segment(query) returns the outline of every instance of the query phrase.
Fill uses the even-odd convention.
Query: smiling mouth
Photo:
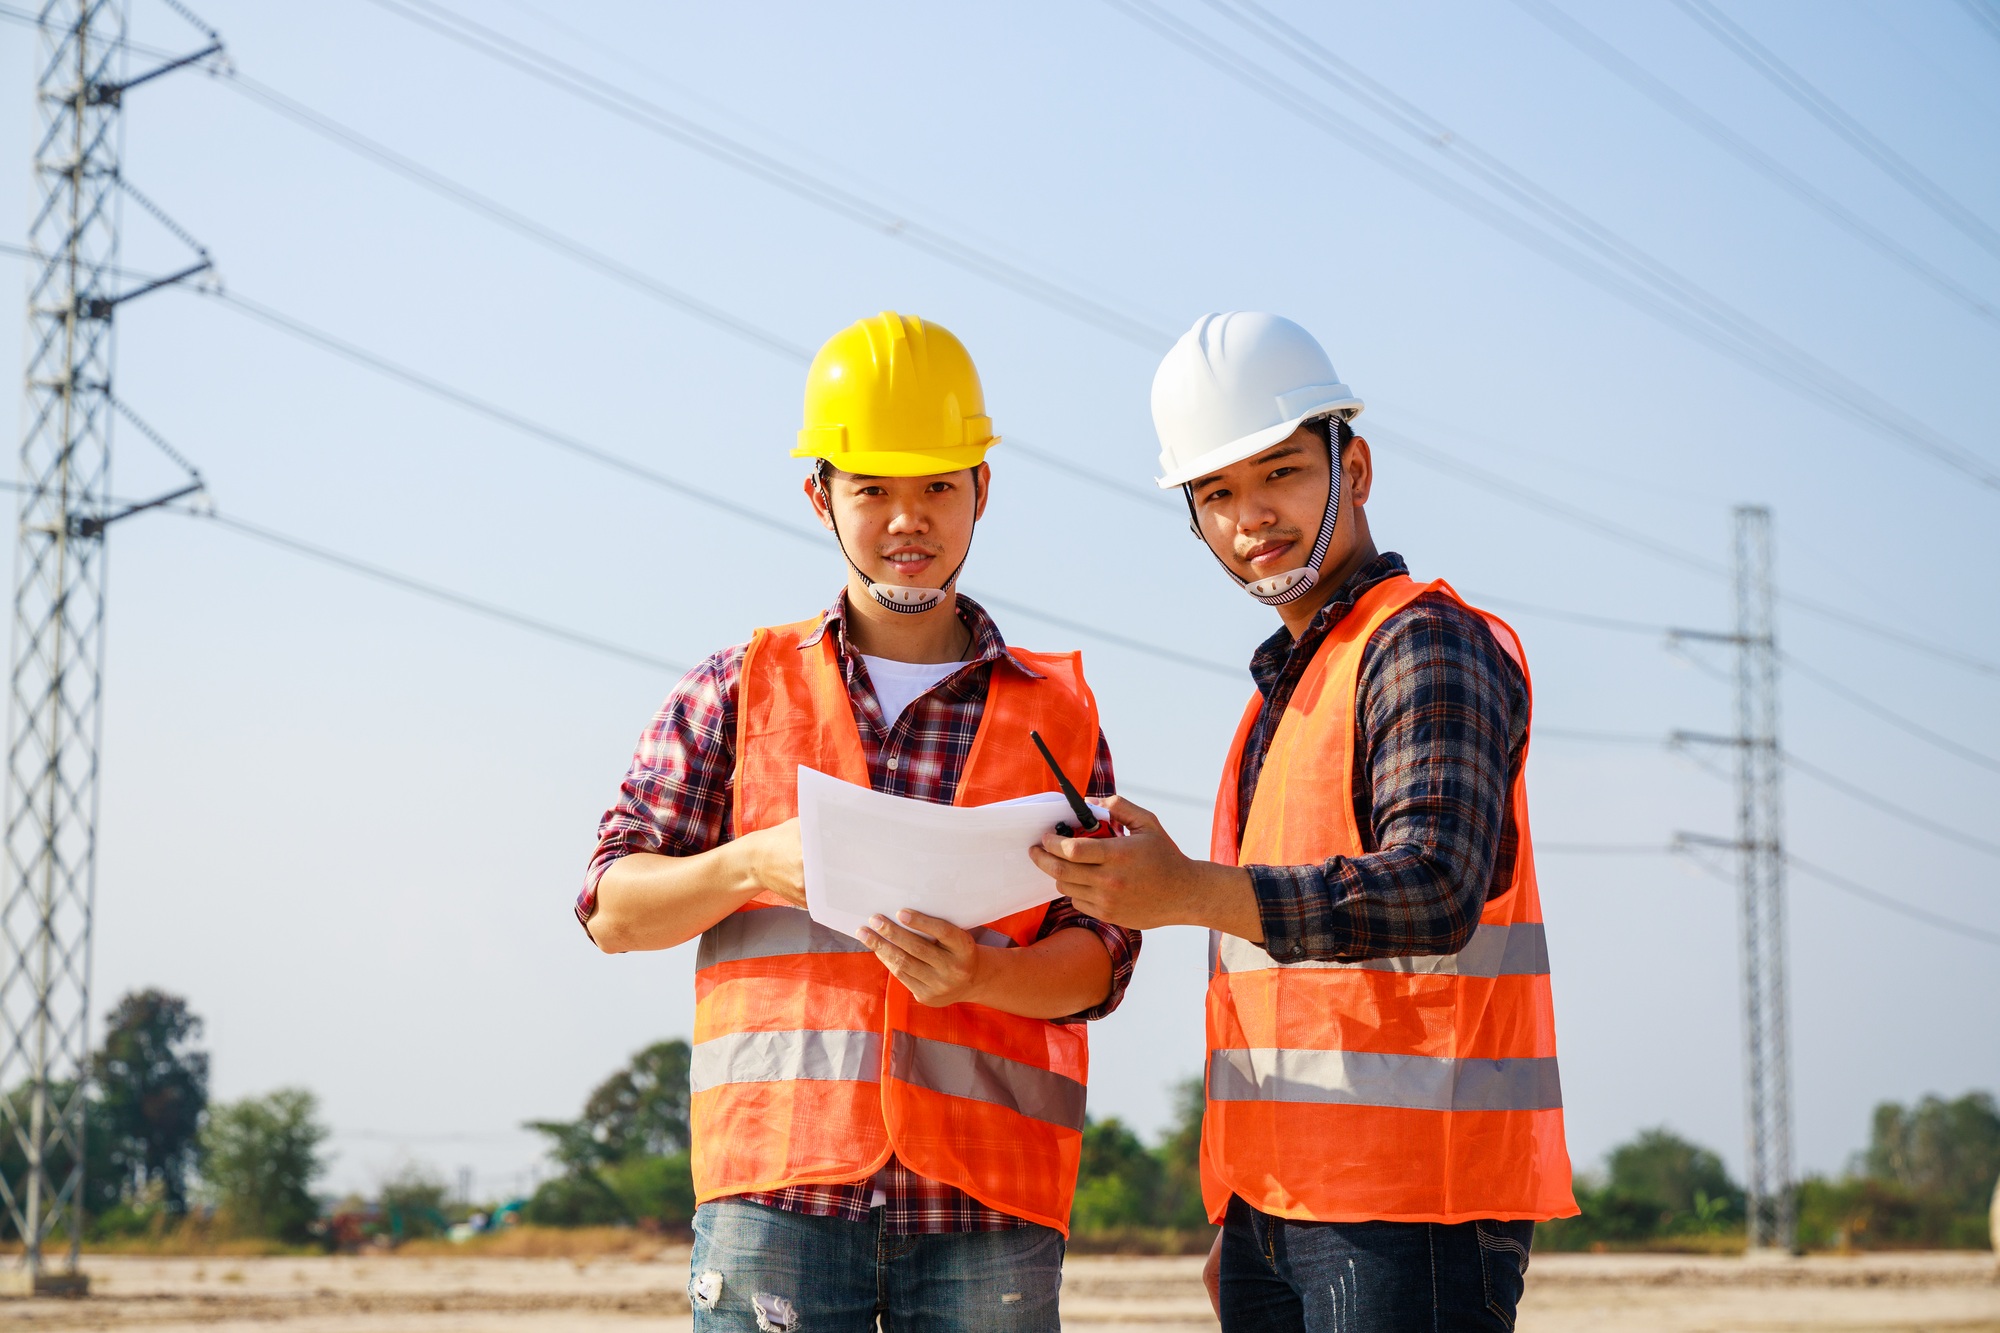
[[[884,558],[894,572],[899,576],[906,577],[920,575],[930,567],[937,558],[935,554],[916,550],[904,550],[888,554]]]
[[[1296,542],[1287,541],[1263,543],[1254,548],[1244,559],[1253,569],[1263,570],[1280,560],[1290,552]]]

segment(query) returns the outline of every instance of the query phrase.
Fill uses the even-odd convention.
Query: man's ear
[[[975,511],[975,521],[983,518],[990,494],[990,465],[982,461],[974,470],[974,479],[977,496]]]
[[[818,474],[814,473],[805,479],[802,487],[817,518],[823,527],[829,531],[834,531],[835,527],[830,511],[830,497],[819,483]]]
[[[1342,454],[1343,476],[1342,481],[1343,497],[1358,506],[1368,501],[1372,485],[1372,454],[1365,438],[1355,434]]]

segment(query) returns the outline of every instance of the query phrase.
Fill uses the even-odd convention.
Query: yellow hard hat
[[[808,371],[803,422],[792,457],[825,459],[841,471],[872,476],[924,476],[975,467],[998,440],[986,415],[978,372],[960,340],[941,326],[889,311],[844,328],[821,347]]]

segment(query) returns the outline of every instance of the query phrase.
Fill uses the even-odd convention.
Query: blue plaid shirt
[[[1384,622],[1364,646],[1355,706],[1355,766],[1352,799],[1364,853],[1308,866],[1247,866],[1257,896],[1267,952],[1279,962],[1456,953],[1468,944],[1488,897],[1510,884],[1517,850],[1510,791],[1524,755],[1530,704],[1524,674],[1495,640],[1483,620],[1443,595],[1425,594]],[[1275,730],[1295,687],[1330,631],[1376,583],[1408,570],[1400,555],[1384,552],[1348,579],[1296,640],[1282,627],[1256,650],[1250,668],[1264,701],[1248,738],[1238,776],[1238,826],[1242,828]]]

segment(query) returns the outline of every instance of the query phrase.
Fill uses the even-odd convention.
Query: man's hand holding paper
[[[1030,860],[1029,851],[1071,814],[1062,795],[1052,792],[979,807],[945,806],[887,795],[802,767],[799,771],[798,809],[807,905],[815,921],[855,938],[874,916],[894,923],[905,909],[969,930],[1057,897],[1062,890]]]

